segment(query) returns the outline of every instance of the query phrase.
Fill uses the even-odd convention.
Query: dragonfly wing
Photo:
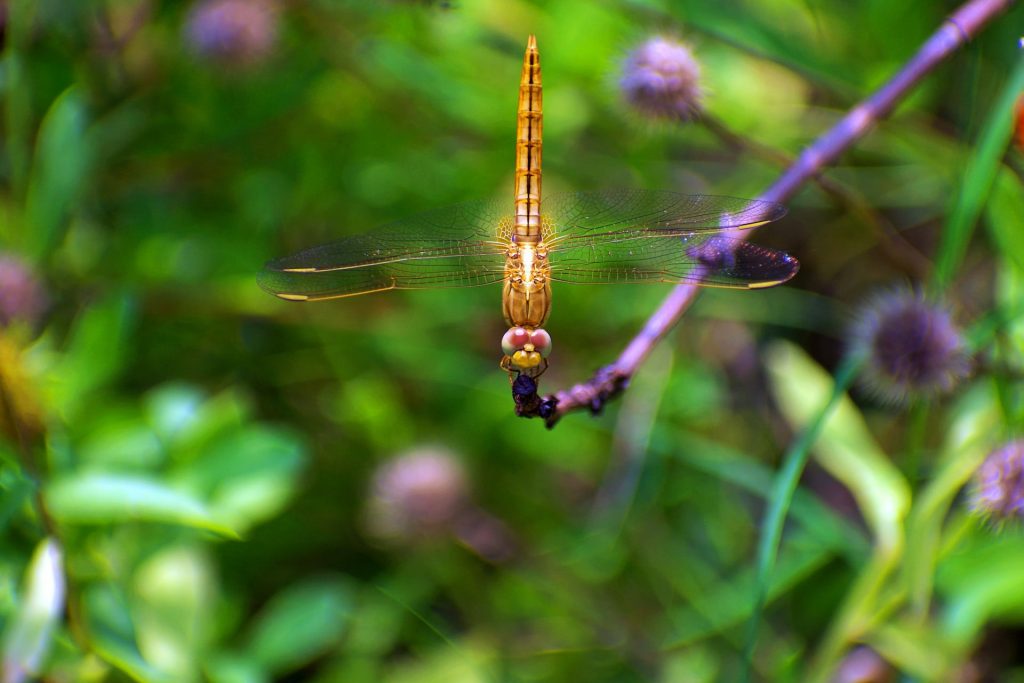
[[[438,257],[380,263],[352,268],[315,271],[300,271],[275,269],[269,266],[259,274],[258,283],[267,291],[283,299],[297,301],[315,301],[340,298],[393,289],[419,289],[481,286],[500,282],[504,279],[503,256],[497,254]]]
[[[552,195],[542,204],[542,214],[553,225],[555,242],[553,251],[576,239],[586,239],[596,234],[617,234],[626,239],[646,234],[651,236],[676,235],[752,228],[782,217],[787,212],[783,205],[765,201],[713,195],[689,195],[663,191],[623,189],[619,190]]]
[[[695,285],[750,289],[774,286],[792,278],[799,269],[798,260],[783,252],[719,235],[665,236],[603,241],[594,239],[588,244],[566,249],[551,258],[551,280],[581,284],[641,282],[690,283]]]
[[[428,212],[383,226],[372,232],[348,237],[269,262],[257,279],[266,291],[289,300],[319,300],[344,297],[390,289],[409,289],[476,286],[502,281],[505,248],[499,238],[500,231],[507,230],[508,204],[503,202],[473,202]]]

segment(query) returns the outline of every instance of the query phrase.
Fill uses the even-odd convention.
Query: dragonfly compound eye
[[[531,334],[526,328],[520,327],[511,327],[503,336],[501,344],[503,352],[507,356],[513,356],[517,351],[522,350],[525,345],[531,341]]]
[[[530,332],[530,342],[536,351],[540,353],[542,357],[547,358],[551,352],[552,342],[550,335],[543,328],[537,328]]]

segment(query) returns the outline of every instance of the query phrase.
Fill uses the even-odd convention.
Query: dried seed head
[[[407,540],[420,535],[436,535],[450,530],[450,526],[467,501],[467,486],[464,471],[453,455],[442,449],[434,447],[413,450],[380,466],[374,476],[373,489],[367,512],[367,523],[371,534],[385,539]]]
[[[34,327],[45,311],[47,306],[47,297],[42,285],[27,264],[8,254],[0,255],[0,326],[8,326],[19,321]]]
[[[970,499],[970,507],[976,512],[986,516],[997,522],[1004,522],[1024,518],[1024,440],[1015,440],[1004,445],[990,454],[976,472]]]
[[[926,301],[922,295],[909,290],[896,290],[877,297],[863,308],[854,326],[852,336],[854,347],[868,355],[862,379],[868,389],[889,403],[898,404],[912,397],[928,397],[948,392],[969,372],[969,362],[960,331],[953,323],[949,311],[940,304]]]
[[[185,37],[194,52],[202,58],[226,66],[241,67],[252,66],[264,60],[270,53],[277,39],[278,27],[278,9],[270,0],[204,0],[192,8],[185,29]]]
[[[689,47],[681,42],[664,37],[655,37],[648,40],[630,53],[624,61],[620,85],[623,95],[630,105],[642,114],[652,119],[672,121],[688,121],[696,117],[702,109],[702,96],[700,66]]]

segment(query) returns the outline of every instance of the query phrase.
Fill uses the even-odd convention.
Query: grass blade
[[[783,465],[774,482],[759,544],[756,568],[754,608],[749,621],[747,639],[744,649],[743,682],[752,680],[754,652],[772,573],[778,553],[784,523],[799,480],[810,455],[810,449],[820,434],[826,422],[857,375],[863,360],[862,356],[851,354],[837,371],[832,394],[813,420],[790,447],[783,458]]]
[[[1024,49],[1022,51],[1003,91],[992,107],[990,116],[984,125],[974,152],[967,161],[961,191],[957,194],[945,225],[936,257],[936,266],[933,276],[933,287],[940,292],[951,279],[963,259],[973,229],[983,209],[1001,164],[1001,158],[1011,137],[1013,125],[1013,116],[1018,98],[1024,89]]]

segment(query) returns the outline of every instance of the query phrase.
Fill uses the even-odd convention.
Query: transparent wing
[[[424,213],[383,226],[372,232],[348,237],[269,262],[258,277],[259,285],[269,292],[284,299],[310,301],[338,298],[391,289],[412,289],[480,286],[503,280],[504,248],[498,237],[510,209],[508,202],[483,202],[468,203]]]
[[[713,195],[688,195],[662,191],[634,190],[627,189],[554,195],[543,201],[542,214],[553,228],[551,251],[576,248],[575,241],[590,241],[599,235],[602,242],[633,238],[720,232],[737,229],[748,229],[780,218],[787,212],[783,205],[765,201]]]
[[[315,301],[340,298],[393,289],[418,289],[472,287],[497,283],[504,279],[503,256],[494,254],[421,259],[406,261],[395,261],[349,269],[300,272],[274,269],[268,266],[258,275],[258,282],[263,289],[283,299],[297,301]]]
[[[793,278],[799,267],[797,260],[786,253],[719,235],[690,235],[645,237],[604,242],[599,240],[566,248],[551,256],[551,280],[560,282],[586,284],[641,282],[690,283],[697,285],[747,289],[769,287]]]

